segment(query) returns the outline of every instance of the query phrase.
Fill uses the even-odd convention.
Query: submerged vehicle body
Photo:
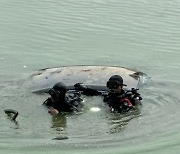
[[[82,65],[84,66],[65,66],[54,68],[50,68],[42,69],[34,73],[30,78],[26,84],[28,84],[28,86],[32,92],[39,93],[47,92],[48,89],[52,88],[54,84],[58,82],[62,82],[66,84],[69,88],[70,90],[73,89],[74,84],[79,83],[84,83],[82,84],[87,85],[91,86],[97,90],[103,91],[107,91],[106,84],[106,83],[110,76],[114,75],[115,74],[120,75],[124,79],[124,83],[127,85],[126,89],[131,89],[133,88],[138,89],[145,83],[147,78],[146,74],[141,72],[129,69],[123,67],[111,66],[86,66]]]

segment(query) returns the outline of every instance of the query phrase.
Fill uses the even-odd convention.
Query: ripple
[[[180,130],[179,118],[180,114],[179,109],[179,73],[179,62],[176,57],[179,57],[179,31],[180,22],[179,17],[179,1],[156,1],[138,0],[128,1],[106,0],[97,0],[91,1],[85,0],[71,1],[73,0],[57,1],[47,0],[15,1],[11,1],[1,0],[1,26],[0,30],[1,36],[1,51],[5,52],[0,61],[6,66],[2,68],[1,87],[2,105],[10,107],[17,108],[21,112],[18,118],[19,126],[17,130],[15,124],[10,122],[2,112],[1,117],[1,137],[2,148],[8,150],[15,147],[24,150],[24,147],[30,151],[33,149],[38,151],[45,150],[84,149],[91,151],[97,148],[101,152],[108,152],[104,150],[110,149],[112,154],[115,148],[119,154],[121,152],[131,153],[127,150],[131,150],[134,154],[140,147],[144,153],[146,149],[152,152],[156,152],[158,146],[162,149],[171,141],[163,140],[164,135],[168,137],[172,134],[176,134]],[[27,70],[30,69],[35,56],[39,62],[32,65],[37,68],[39,65],[56,65],[63,61],[73,63],[72,54],[74,59],[84,51],[88,52],[79,59],[85,61],[85,56],[91,62],[104,63],[103,59],[101,55],[111,60],[111,62],[115,61],[116,55],[121,55],[125,57],[124,61],[117,60],[116,64],[125,64],[130,65],[127,57],[132,61],[131,66],[136,67],[140,66],[149,67],[150,72],[155,73],[152,81],[142,88],[141,92],[143,97],[142,108],[139,112],[124,116],[111,114],[107,108],[103,105],[100,99],[94,98],[85,100],[89,103],[88,108],[95,106],[101,109],[99,112],[86,112],[81,115],[66,117],[67,123],[61,121],[61,119],[53,121],[41,105],[46,96],[36,96],[21,88],[21,84],[13,81],[15,70],[19,79],[22,78],[22,72],[14,67],[20,61],[20,66],[28,66]],[[13,63],[10,73],[6,77],[3,73],[9,63]],[[177,143],[178,139],[174,137],[169,140]],[[92,60],[89,56],[92,51],[99,51],[93,53]],[[30,58],[29,64],[22,61],[26,61]],[[51,140],[54,138],[67,140]],[[112,58],[108,51],[112,51]],[[17,52],[18,58],[13,56]],[[52,62],[57,59],[57,63]],[[10,79],[7,79],[11,73]],[[114,50],[119,50],[114,53]],[[27,55],[32,55],[31,58]],[[173,145],[172,142],[168,145]],[[52,61],[48,62],[50,58]]]

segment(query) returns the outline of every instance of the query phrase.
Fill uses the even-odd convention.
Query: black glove
[[[82,91],[84,95],[92,96],[101,95],[101,91],[100,93],[99,91],[88,86],[84,85],[81,83],[77,83],[74,85],[75,89],[75,90]]]
[[[85,91],[87,88],[87,86],[82,83],[77,83],[74,85],[75,89],[76,90],[81,91]]]

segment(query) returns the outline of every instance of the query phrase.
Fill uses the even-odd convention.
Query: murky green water
[[[179,132],[180,126],[179,113],[180,101],[179,97],[180,83],[179,79],[180,57],[180,2],[176,0],[169,1],[165,0],[152,1],[142,0],[133,0],[129,1],[115,0],[63,0],[59,1],[55,0],[41,0],[37,1],[33,0],[1,0],[0,19],[0,91],[1,101],[0,120],[1,124],[0,129],[0,153],[31,153],[33,152],[38,154],[46,152],[50,153],[104,153],[127,153],[141,153],[174,154],[179,153],[180,136]],[[140,91],[143,97],[143,105],[140,113],[133,115],[123,117],[109,113],[108,109],[101,102],[101,98],[94,97],[85,99],[87,103],[86,109],[83,114],[75,115],[67,115],[59,117],[51,117],[46,110],[41,104],[47,96],[45,95],[37,95],[29,92],[27,87],[23,84],[34,71],[42,68],[51,67],[66,66],[67,65],[95,65],[122,66],[139,70],[147,74],[151,77],[148,82]],[[11,108],[19,111],[19,115],[17,119],[17,124],[10,121],[3,111],[6,108]],[[94,106],[98,106],[102,110],[98,112],[91,112],[87,109]]]

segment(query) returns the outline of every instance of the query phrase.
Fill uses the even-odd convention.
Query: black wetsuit
[[[140,96],[137,92],[135,96],[132,92],[127,93],[129,92],[122,90],[121,93],[117,93],[109,92],[108,95],[105,95],[104,100],[104,102],[106,102],[112,110],[112,111],[116,111],[122,113],[122,112],[126,112],[130,110],[136,105],[140,103],[141,96],[140,98]]]
[[[71,95],[66,96],[62,98],[57,99],[57,101],[53,102],[52,102],[51,98],[48,98],[48,99],[44,101],[43,105],[44,105],[50,108],[50,107],[54,107],[53,108],[58,110],[60,112],[68,112],[79,111],[81,109],[82,105],[81,101],[83,100],[80,97],[80,95],[75,93],[73,96]]]

